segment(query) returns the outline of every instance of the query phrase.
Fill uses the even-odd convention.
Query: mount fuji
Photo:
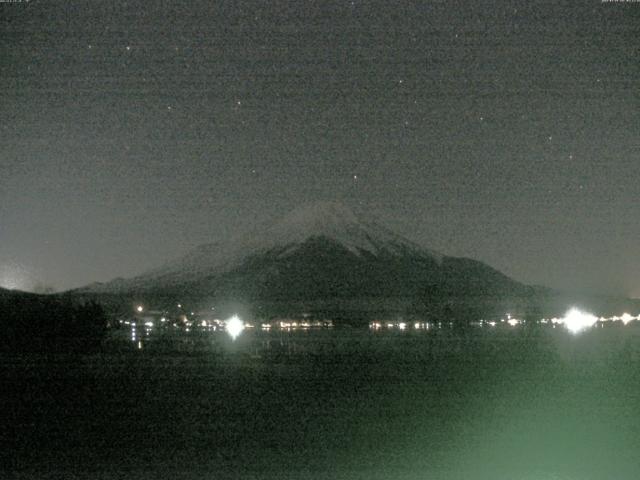
[[[532,288],[513,280],[482,262],[466,258],[450,257],[424,247],[397,234],[369,218],[335,202],[323,202],[297,208],[272,226],[250,237],[231,238],[227,241],[201,245],[186,255],[157,268],[130,279],[117,279],[106,283],[89,285],[78,292],[126,296],[159,295],[172,298],[209,299],[240,299],[251,302],[333,302],[337,300],[363,303],[388,299],[413,299],[425,304],[443,297],[519,297],[528,295]]]

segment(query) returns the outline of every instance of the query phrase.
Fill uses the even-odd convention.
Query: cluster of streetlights
[[[234,315],[228,319],[224,322],[224,326],[226,331],[233,340],[234,340],[242,333],[246,326],[244,321],[240,319],[238,315]],[[138,305],[135,307],[135,311],[140,314],[145,310],[143,305]],[[154,326],[153,322],[147,321],[144,326],[151,328]],[[160,321],[164,323],[166,320],[165,316]],[[135,324],[132,324],[132,328],[133,328],[135,332]],[[179,303],[178,306],[180,308],[183,306]],[[204,321],[202,321],[204,325],[208,324]],[[135,341],[135,333],[133,334],[133,338]],[[129,324],[129,321],[124,323]]]
[[[640,315],[636,316],[625,313],[621,316],[605,317],[598,317],[590,313],[581,310],[577,308],[570,308],[563,317],[556,317],[548,319],[541,319],[539,323],[544,324],[559,325],[563,326],[572,333],[578,333],[596,325],[597,323],[614,322],[621,322],[625,325],[634,320],[640,320]],[[441,328],[444,324],[440,322],[431,323],[427,322],[417,322],[413,323],[401,322],[386,322],[374,321],[369,324],[370,329],[375,330],[388,329],[409,330],[407,329],[420,330],[429,330],[432,328]],[[511,328],[524,324],[525,321],[507,314],[505,318],[495,321],[482,320],[470,323],[473,325],[482,327],[483,326],[495,327],[500,324],[508,324]],[[448,322],[447,325],[451,326],[452,322]]]

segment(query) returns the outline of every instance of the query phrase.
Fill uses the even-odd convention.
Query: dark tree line
[[[89,352],[97,350],[106,334],[107,320],[104,310],[99,304],[91,302],[83,303],[75,303],[67,297],[20,294],[11,294],[0,298],[0,349],[4,351],[45,352]]]

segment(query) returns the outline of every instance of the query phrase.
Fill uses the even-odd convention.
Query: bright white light
[[[562,320],[564,324],[569,331],[573,333],[577,333],[587,328],[591,327],[598,321],[597,317],[588,313],[583,312],[576,308],[573,308],[567,312]]]
[[[405,330],[406,328],[406,323],[402,322],[400,324],[399,322],[399,326],[398,324],[400,330]]]
[[[636,318],[632,316],[628,313],[624,313],[620,318],[624,325],[626,325],[631,321],[635,319]]]
[[[519,320],[511,318],[509,318],[508,323],[509,325],[513,327],[519,324],[520,323]]]
[[[136,308],[137,312],[143,312],[143,307],[142,305],[138,305]]]
[[[244,322],[236,315],[234,315],[225,322],[226,326],[226,329],[228,333],[234,340],[241,334],[244,329]]]
[[[145,326],[149,327],[153,327],[154,326],[153,322],[149,321],[147,321],[146,323],[145,321]]]

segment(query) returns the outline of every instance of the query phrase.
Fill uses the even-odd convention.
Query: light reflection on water
[[[640,331],[633,321],[615,328],[596,328],[577,336],[562,328],[549,325],[531,333],[523,325],[512,326],[507,322],[459,331],[445,323],[397,321],[374,326],[346,327],[287,321],[265,328],[261,323],[249,324],[235,340],[215,324],[193,322],[190,326],[176,327],[169,322],[131,322],[115,334],[128,351],[85,359],[86,375],[71,374],[69,383],[93,378],[91,400],[103,404],[89,418],[80,416],[72,430],[81,440],[61,448],[55,443],[55,458],[68,452],[69,466],[83,457],[81,447],[106,434],[109,453],[98,467],[110,472],[136,467],[136,478],[168,479],[177,467],[188,478],[285,478],[487,480],[564,480],[635,479],[640,463],[637,452],[640,417],[636,412],[640,389]],[[48,421],[62,429],[70,421],[65,402],[54,403]],[[64,441],[53,429],[52,442]],[[94,478],[123,478],[105,474]],[[187,452],[176,458],[176,450]]]
[[[493,339],[501,343],[543,336],[562,359],[582,357],[588,361],[590,352],[607,350],[609,356],[617,353],[620,345],[612,347],[611,340],[605,340],[607,331],[619,332],[621,337],[633,342],[640,334],[640,323],[633,321],[599,321],[589,330],[574,330],[553,324],[539,323],[535,329],[527,329],[525,324],[515,324],[507,319],[503,322],[483,321],[476,323],[471,322],[467,328],[459,330],[453,322],[396,321],[392,322],[371,321],[367,326],[354,327],[342,326],[335,327],[331,321],[280,321],[267,323],[255,322],[244,322],[230,331],[226,323],[195,322],[187,326],[164,322],[129,322],[120,330],[112,333],[111,338],[115,340],[127,338],[134,350],[179,351],[208,351],[218,353],[250,354],[253,358],[269,357],[275,355],[320,355],[349,342],[369,348],[404,348],[406,340],[413,339],[429,348],[447,338],[447,348],[455,352],[459,352],[483,339]],[[604,334],[600,340],[597,332]]]
[[[277,395],[269,401],[283,410],[285,418],[299,418],[308,430],[329,444],[329,451],[312,460],[307,449],[291,455],[322,463],[325,454],[334,457],[330,466],[338,473],[332,478],[347,478],[345,472],[368,472],[369,478],[501,479],[549,479],[562,480],[606,478],[606,472],[614,472],[613,478],[628,478],[634,464],[629,440],[640,423],[632,408],[639,391],[637,383],[630,383],[633,371],[623,367],[639,361],[640,341],[637,345],[635,328],[599,329],[577,337],[564,329],[542,328],[539,336],[527,337],[525,330],[509,326],[476,328],[460,333],[447,326],[406,324],[393,327],[332,328],[248,327],[233,341],[225,330],[192,329],[190,333],[168,329],[173,346],[183,343],[196,350],[203,344],[205,353],[216,352],[207,368],[216,368],[214,358],[242,358],[265,375],[266,391]],[[241,401],[251,412],[264,402],[264,390],[247,387],[255,399]],[[340,450],[323,431],[335,431],[351,439]],[[326,388],[337,397],[316,405],[304,395],[320,394]],[[274,422],[285,421],[266,405],[263,413]],[[159,328],[143,341],[151,347],[163,331]],[[379,471],[366,471],[362,465],[378,465]],[[231,384],[243,380],[225,376]]]
[[[200,320],[196,321],[184,319],[170,323],[164,316],[157,323],[147,317],[138,319],[120,320],[120,324],[130,335],[130,341],[137,345],[137,349],[142,349],[144,345],[162,338],[174,344],[187,343],[208,338],[215,342],[223,342],[225,336],[234,341],[240,337],[257,333],[268,334],[277,334],[328,330],[333,328],[333,322],[329,320],[281,320],[270,322],[257,322],[257,326],[253,323],[244,321],[235,315],[224,321],[218,320]]]
[[[370,478],[426,478],[421,473],[430,472],[429,479],[546,479],[561,480],[613,478],[627,479],[638,462],[630,460],[629,442],[640,423],[630,406],[640,393],[640,388],[627,365],[640,364],[640,345],[636,318],[586,319],[599,328],[582,328],[581,318],[569,318],[568,326],[556,321],[542,322],[533,331],[520,319],[507,316],[503,320],[471,322],[466,330],[457,330],[452,322],[402,321],[373,321],[362,327],[334,327],[332,323],[289,320],[235,324],[198,321],[176,325],[170,322],[130,322],[126,331],[134,350],[141,350],[140,359],[159,351],[201,353],[214,362],[235,359],[261,369],[270,383],[285,378],[298,388],[314,390],[305,381],[305,370],[321,376],[344,403],[323,417],[330,426],[314,427],[307,417],[316,415],[286,403],[291,392],[288,388],[271,400],[295,416],[306,419],[307,428],[319,435],[327,429],[349,435],[352,443],[333,453],[336,472],[356,471],[364,463],[379,465],[378,471],[368,473]],[[368,394],[347,393],[352,382]]]
[[[212,318],[208,315],[180,314],[175,319],[168,318],[168,312],[155,312],[158,316],[154,318],[139,305],[136,310],[138,314],[134,319],[120,320],[121,324],[129,328],[131,335],[130,340],[141,349],[149,341],[160,335],[166,337],[167,332],[171,331],[175,334],[172,339],[175,342],[188,340],[194,342],[196,337],[205,334],[217,334],[225,331],[233,341],[246,334],[251,334],[257,331],[265,333],[310,331],[333,328],[333,322],[329,320],[312,320],[306,317],[301,319],[284,319],[269,321],[247,322],[235,315],[226,320]],[[572,307],[563,317],[528,321],[506,313],[502,318],[489,320],[481,319],[468,322],[464,327],[494,330],[499,329],[520,329],[535,326],[555,329],[559,327],[577,335],[593,328],[602,328],[606,325],[618,324],[623,326],[634,325],[640,320],[640,315],[636,316],[625,313],[619,316],[599,317]],[[449,320],[432,321],[401,319],[394,320],[374,320],[368,323],[369,331],[380,334],[394,332],[408,333],[415,332],[431,332],[450,329],[460,326]]]

